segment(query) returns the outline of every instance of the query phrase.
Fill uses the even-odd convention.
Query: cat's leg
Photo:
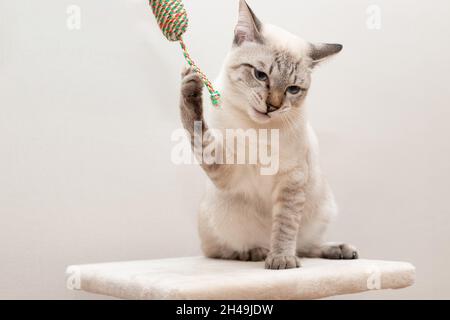
[[[226,189],[233,176],[233,171],[231,165],[215,163],[210,164],[203,162],[203,149],[208,145],[215,144],[216,150],[220,148],[223,150],[223,146],[221,142],[215,140],[214,136],[204,134],[209,130],[203,116],[203,103],[202,98],[203,82],[192,68],[186,68],[182,73],[182,79],[180,105],[181,118],[184,128],[190,133],[192,150],[199,161],[202,168],[214,184],[220,189]],[[197,137],[195,133],[196,125],[204,135],[203,137]],[[201,138],[201,148],[195,148],[197,139]]]
[[[264,248],[254,248],[249,250],[243,251],[235,251],[229,250],[226,254],[221,257],[222,259],[226,259],[244,261],[264,261],[266,258],[268,254],[269,250]]]
[[[263,261],[267,256],[270,243],[270,215],[262,218],[257,208],[243,198],[226,192],[208,188],[205,196],[201,203],[198,218],[198,228],[202,250],[205,256],[212,258],[232,260],[249,261]]]
[[[359,256],[358,251],[355,247],[349,244],[343,243],[339,243],[329,242],[309,249],[304,251],[302,250],[297,252],[298,255],[302,257],[320,258],[329,259],[358,259]]]
[[[202,250],[206,257],[217,259],[231,260],[248,261],[264,261],[268,254],[269,250],[265,248],[260,247],[256,247],[249,250],[235,250],[228,246],[224,244],[220,244],[218,240],[211,234],[204,230],[200,230],[200,235],[202,239]]]
[[[231,260],[246,261],[252,261],[256,262],[265,260],[268,254],[269,250],[264,248],[255,248],[245,251],[235,251],[229,248],[221,246],[216,248],[216,250],[209,251],[205,251],[205,256],[210,258],[217,259]]]
[[[297,168],[285,173],[281,176],[277,186],[275,202],[272,214],[272,222],[271,245],[270,252],[266,260],[265,268],[270,269],[287,269],[300,267],[300,261],[296,254],[297,240],[297,236],[299,229],[300,220],[303,212],[306,199],[304,188],[305,184],[305,175],[301,169]]]

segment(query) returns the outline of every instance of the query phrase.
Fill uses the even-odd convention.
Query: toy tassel
[[[201,78],[204,84],[208,90],[213,104],[214,106],[218,106],[220,102],[220,93],[215,90],[211,82],[191,58],[184,42],[181,36],[186,32],[188,25],[188,19],[186,11],[181,0],[150,0],[150,5],[160,28],[166,38],[170,41],[179,41],[185,58],[188,63]]]

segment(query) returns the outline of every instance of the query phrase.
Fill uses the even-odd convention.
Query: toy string
[[[220,93],[215,90],[211,82],[191,58],[184,42],[181,36],[186,32],[188,25],[188,17],[182,1],[180,0],[150,0],[149,3],[155,16],[161,30],[167,39],[171,41],[179,41],[185,58],[188,63],[201,78],[203,82],[210,94],[213,105],[218,106],[220,102]]]
[[[179,42],[180,44],[185,58],[188,63],[201,78],[203,82],[210,94],[213,105],[218,106],[219,104],[220,97],[220,93],[214,89],[214,88],[211,82],[207,77],[195,63],[190,56],[185,44],[182,38],[180,36]]]

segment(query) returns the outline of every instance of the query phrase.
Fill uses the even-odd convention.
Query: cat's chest
[[[273,192],[275,188],[276,179],[274,175],[260,175],[260,169],[256,166],[240,166],[237,175],[238,179],[235,184],[236,190],[240,193],[245,194],[247,198],[251,198],[255,200],[260,200],[266,202],[271,202]]]

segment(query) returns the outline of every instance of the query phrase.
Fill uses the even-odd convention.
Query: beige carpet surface
[[[158,260],[134,261],[71,266],[66,269],[68,289],[78,290],[125,299],[311,299],[322,298],[336,295],[356,293],[370,290],[391,289],[398,289],[413,285],[415,277],[415,268],[410,263],[372,260],[340,260],[302,259],[302,267],[298,269],[282,270],[265,270],[263,262],[247,262],[214,260],[201,257],[189,257]]]

